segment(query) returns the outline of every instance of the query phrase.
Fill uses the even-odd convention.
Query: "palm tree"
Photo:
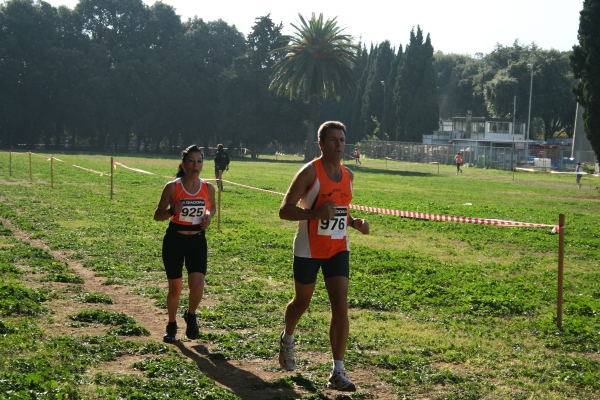
[[[307,22],[303,16],[299,14],[300,22],[300,27],[290,24],[295,30],[293,35],[288,37],[289,45],[273,50],[273,52],[285,54],[275,66],[270,78],[269,90],[275,90],[278,96],[289,95],[291,100],[298,95],[308,99],[309,105],[309,116],[305,147],[305,161],[309,161],[312,157],[312,147],[316,134],[316,124],[319,102],[319,96],[326,98],[334,97],[339,101],[342,89],[350,91],[355,89],[357,84],[353,68],[358,59],[357,54],[359,47],[352,43],[352,37],[342,33],[344,29],[338,26],[335,18],[324,21],[321,13],[317,19],[314,12],[311,19]]]

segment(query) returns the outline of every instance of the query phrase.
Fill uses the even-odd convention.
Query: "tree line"
[[[410,32],[407,45],[394,48],[388,40],[368,47],[343,34],[335,19],[324,20],[322,15],[305,20],[302,16],[293,36],[284,36],[282,23],[275,23],[269,15],[256,18],[251,32],[245,35],[223,20],[207,21],[197,17],[182,22],[171,5],[159,2],[147,7],[141,0],[81,0],[72,10],[64,6],[56,8],[43,1],[9,0],[0,4],[0,147],[43,144],[49,148],[77,145],[100,151],[155,152],[178,151],[176,147],[196,143],[207,148],[222,142],[226,147],[248,147],[255,154],[269,144],[302,144],[321,122],[332,119],[344,121],[348,128],[348,143],[371,139],[417,142],[438,128],[440,118],[465,115],[471,109],[474,116],[512,118],[514,94],[517,98],[516,119],[527,119],[531,82],[533,138],[547,139],[560,134],[572,136],[575,115],[574,78],[569,63],[570,52],[540,49],[533,45],[498,46],[488,54],[464,55],[435,52],[432,41],[418,26]],[[330,42],[316,53],[305,44],[325,40]],[[327,66],[319,69],[321,60],[329,60]],[[310,92],[300,97],[302,87]],[[304,59],[289,56],[305,54]]]

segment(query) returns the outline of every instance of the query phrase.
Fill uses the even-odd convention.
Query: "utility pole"
[[[530,88],[529,108],[528,115],[527,131],[526,140],[526,157],[530,156],[528,150],[529,138],[530,127],[531,113],[532,89],[533,75],[533,65],[531,64],[527,64],[531,71]]]
[[[380,125],[381,133],[381,140],[385,139],[385,118],[386,120],[385,114],[386,106],[385,108],[386,92],[386,86],[385,81],[381,81],[381,83],[383,87],[383,113],[382,120]]]
[[[513,109],[513,116],[512,133],[512,137],[513,141],[512,146],[513,149],[511,159],[511,168],[513,171],[513,181],[514,179],[514,167],[513,162],[514,162],[515,142],[515,136],[516,108],[516,95],[514,96]]]

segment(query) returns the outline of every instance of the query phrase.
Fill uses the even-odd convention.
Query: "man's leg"
[[[348,282],[348,278],[344,276],[334,276],[326,279],[325,284],[329,296],[332,314],[329,333],[333,357],[333,369],[328,380],[327,387],[342,391],[352,392],[356,391],[356,386],[347,378],[346,373],[343,367],[343,362],[347,345],[349,331],[348,308],[347,302]]]
[[[315,287],[315,283],[307,284],[303,284],[295,281],[295,293],[293,298],[287,305],[285,313],[285,330],[281,333],[279,341],[279,362],[281,367],[285,370],[291,371],[295,370],[296,366],[294,351],[294,345],[293,334],[296,326],[300,318],[308,307]]]
[[[294,281],[295,287],[295,293],[293,298],[286,307],[285,316],[285,331],[288,335],[292,335],[299,320],[309,306],[315,288],[316,282],[311,284],[304,284]]]
[[[330,331],[329,333],[333,356],[334,360],[339,360],[343,362],[347,345],[349,331],[348,308],[347,298],[348,290],[348,278],[343,276],[335,276],[326,279],[325,284],[328,294],[330,302],[332,315],[330,325]]]

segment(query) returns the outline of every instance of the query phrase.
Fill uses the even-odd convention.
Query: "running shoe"
[[[172,324],[168,324],[166,327],[166,332],[163,337],[163,341],[167,343],[172,343],[176,341],[177,327],[176,323]]]
[[[296,367],[296,363],[294,355],[294,341],[290,344],[284,343],[282,339],[283,331],[280,336],[279,347],[279,361],[280,365],[284,370],[293,371]]]
[[[328,388],[335,389],[339,391],[352,392],[356,392],[356,386],[348,379],[344,370],[333,370],[329,378],[329,381],[327,385]]]
[[[199,330],[195,314],[194,315],[190,314],[188,310],[186,310],[183,316],[184,319],[187,325],[186,331],[186,335],[188,339],[198,339],[199,335]]]

